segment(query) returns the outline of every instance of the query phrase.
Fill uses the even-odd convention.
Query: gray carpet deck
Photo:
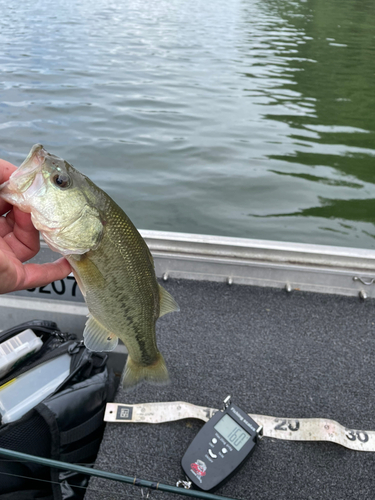
[[[219,408],[223,399],[230,393],[233,401],[249,413],[295,418],[328,417],[350,428],[375,430],[373,369],[375,349],[375,300],[361,301],[357,298],[297,292],[287,293],[283,290],[180,280],[170,280],[164,285],[180,305],[182,311],[164,316],[157,323],[158,345],[166,360],[172,381],[168,387],[141,385],[128,394],[119,388],[115,402],[128,403],[183,400],[199,405]],[[239,499],[329,499],[374,498],[375,477],[374,473],[375,453],[355,452],[328,442],[290,442],[264,438],[251,458],[234,478],[215,493]],[[187,447],[202,425],[197,419],[156,425],[146,424],[108,424],[97,460],[96,468],[175,485],[176,479],[183,478],[180,461]],[[91,479],[85,500],[122,499],[143,499],[139,488],[100,479]],[[184,498],[175,495],[152,491],[149,500]]]

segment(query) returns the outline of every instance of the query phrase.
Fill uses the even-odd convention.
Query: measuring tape
[[[350,429],[345,427],[333,420],[321,418],[286,418],[249,414],[250,417],[263,427],[263,437],[295,441],[327,441],[336,443],[352,450],[374,452],[375,448],[375,431],[369,431]],[[139,423],[149,423],[153,424],[169,422],[189,418],[193,418],[207,421],[219,410],[211,408],[198,406],[185,402],[158,402],[160,403],[130,404],[107,403],[104,419],[106,422]]]

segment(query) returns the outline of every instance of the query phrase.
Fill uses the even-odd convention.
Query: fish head
[[[25,212],[30,213],[33,224],[42,234],[45,240],[52,249],[65,255],[82,254],[97,247],[101,239],[103,228],[103,220],[95,205],[95,189],[100,191],[91,181],[63,159],[49,153],[38,143],[33,146],[29,154],[23,163],[10,177],[8,181],[0,185],[0,197]]]

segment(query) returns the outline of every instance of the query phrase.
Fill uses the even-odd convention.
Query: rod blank
[[[163,491],[189,497],[207,500],[235,500],[235,499],[195,490],[187,490],[174,486],[123,475],[90,468],[78,465],[46,458],[39,457],[11,450],[0,448],[0,454],[15,459],[28,461],[54,468],[79,472],[87,475],[116,481],[130,484],[134,486],[144,487],[156,490]]]

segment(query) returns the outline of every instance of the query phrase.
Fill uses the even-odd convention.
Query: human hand
[[[32,224],[30,215],[21,211],[0,198],[0,293],[7,293],[12,291],[38,287],[66,277],[71,271],[70,263],[63,257],[52,263],[41,264],[23,263],[36,255],[40,248],[39,233]],[[8,180],[11,174],[16,170],[15,165],[0,159],[0,184]]]

